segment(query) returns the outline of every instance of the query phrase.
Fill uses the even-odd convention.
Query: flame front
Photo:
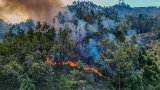
[[[114,82],[113,79],[112,79],[108,77],[103,75],[99,70],[94,67],[86,67],[82,68],[84,67],[79,67],[77,64],[70,60],[66,61],[63,61],[59,64],[64,65],[68,65],[72,67],[73,67],[87,71],[91,71],[95,73],[99,76]],[[53,65],[57,65],[58,64],[54,61],[53,63],[51,60],[49,56],[49,55],[46,56],[46,60],[49,64]]]

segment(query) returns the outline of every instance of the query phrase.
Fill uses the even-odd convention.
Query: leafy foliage
[[[126,38],[126,34],[129,29],[136,29],[137,34],[142,33],[158,30],[159,27],[157,23],[159,19],[154,18],[147,15],[140,14],[136,16],[125,16],[124,19],[117,21],[117,13],[114,9],[99,6],[95,5],[91,2],[73,2],[73,5],[67,7],[73,12],[76,8],[76,18],[73,22],[76,27],[76,33],[79,33],[78,28],[77,28],[79,24],[78,19],[82,19],[87,23],[85,27],[89,27],[89,23],[90,24],[94,23],[94,18],[98,19],[97,20],[99,30],[95,32],[91,32],[86,28],[87,35],[82,38],[82,41],[73,41],[71,36],[73,31],[69,28],[64,28],[56,29],[45,22],[44,23],[38,22],[34,28],[29,28],[25,31],[21,29],[22,28],[18,26],[15,34],[12,27],[5,35],[0,43],[0,90],[66,90],[129,90],[160,90],[160,43],[158,42],[147,46],[137,43],[138,40],[135,35],[130,38]],[[80,67],[79,69],[65,65],[61,65],[62,60],[72,60],[77,63],[78,66],[82,67],[86,67],[86,66],[98,68],[101,73],[100,75],[96,74],[91,71],[86,71]],[[82,47],[89,47],[88,42],[89,44],[90,39],[95,39],[96,45],[91,45],[97,49],[99,55],[98,60],[93,60],[93,56],[89,55],[87,56],[88,53],[81,54],[81,48],[87,53],[87,48]],[[103,16],[112,19],[116,20],[118,23],[115,28],[109,30],[102,25],[101,22]],[[50,57],[52,61],[58,63],[57,65],[51,65],[46,62],[46,56]],[[60,23],[64,23],[65,21],[63,14],[60,12],[58,17],[60,18]],[[106,37],[110,34],[116,37],[112,40]],[[94,7],[97,7],[97,9],[90,9]],[[106,79],[108,76],[111,80]],[[98,76],[106,76],[105,78]],[[98,10],[102,10],[101,12]]]

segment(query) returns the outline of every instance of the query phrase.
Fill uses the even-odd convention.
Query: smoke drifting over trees
[[[63,6],[63,0],[26,0],[28,1],[24,0],[0,0],[0,14],[1,14],[0,16],[2,16],[7,13],[8,14],[17,13],[21,15],[23,17],[31,18],[37,21],[46,21],[46,20],[50,22],[52,17],[53,17],[56,12]],[[6,18],[0,17],[1,18],[5,19]]]

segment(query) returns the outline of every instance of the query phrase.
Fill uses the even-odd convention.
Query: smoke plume
[[[63,5],[63,0],[0,0],[0,14],[1,14],[0,16],[4,16],[7,15],[8,13],[8,15],[13,13],[18,15],[19,13],[20,15],[20,16],[24,17],[31,18],[34,20],[39,21],[47,21],[49,22],[53,19],[51,19],[55,14]],[[4,18],[4,17],[0,17],[1,18],[5,19]],[[5,15],[1,15],[4,14],[5,14]]]

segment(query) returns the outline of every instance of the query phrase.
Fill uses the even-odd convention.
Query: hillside
[[[141,34],[150,32],[155,31],[159,31],[160,25],[160,16],[159,18],[160,12],[160,8],[154,7],[137,7],[133,8],[128,5],[124,4],[118,5],[120,4],[115,5],[111,7],[104,7],[98,6],[94,4],[91,2],[74,2],[73,5],[71,5],[67,7],[60,11],[58,15],[53,19],[53,26],[57,29],[61,29],[59,28],[65,29],[63,28],[68,28],[72,30],[72,38],[76,39],[85,37],[88,31],[93,33],[98,32],[103,29],[108,30],[111,32],[107,33],[106,37],[112,39],[112,40],[115,39],[115,35],[112,33],[115,28],[120,25],[124,33],[125,34],[130,36],[136,34]],[[75,33],[78,32],[80,33]]]
[[[18,28],[20,29],[27,30],[29,28],[33,28],[35,26],[33,21],[31,20],[27,20],[24,22],[23,22],[16,24],[11,24],[5,23],[1,18],[0,20],[0,38],[2,38],[6,32],[9,32],[7,31],[11,30],[15,33],[16,33]]]
[[[31,20],[14,25],[5,23],[0,20],[0,31],[2,32],[2,36],[0,44],[0,90],[70,90],[146,90],[160,90],[160,35],[159,31],[160,27],[159,8],[151,7],[148,9],[147,7],[133,8],[126,4],[111,6],[113,7],[104,7],[96,5],[91,2],[77,2],[73,2],[73,4],[65,7],[53,18],[53,21],[50,25],[46,22],[38,22],[34,25],[33,21]],[[150,13],[147,13],[149,9]]]

